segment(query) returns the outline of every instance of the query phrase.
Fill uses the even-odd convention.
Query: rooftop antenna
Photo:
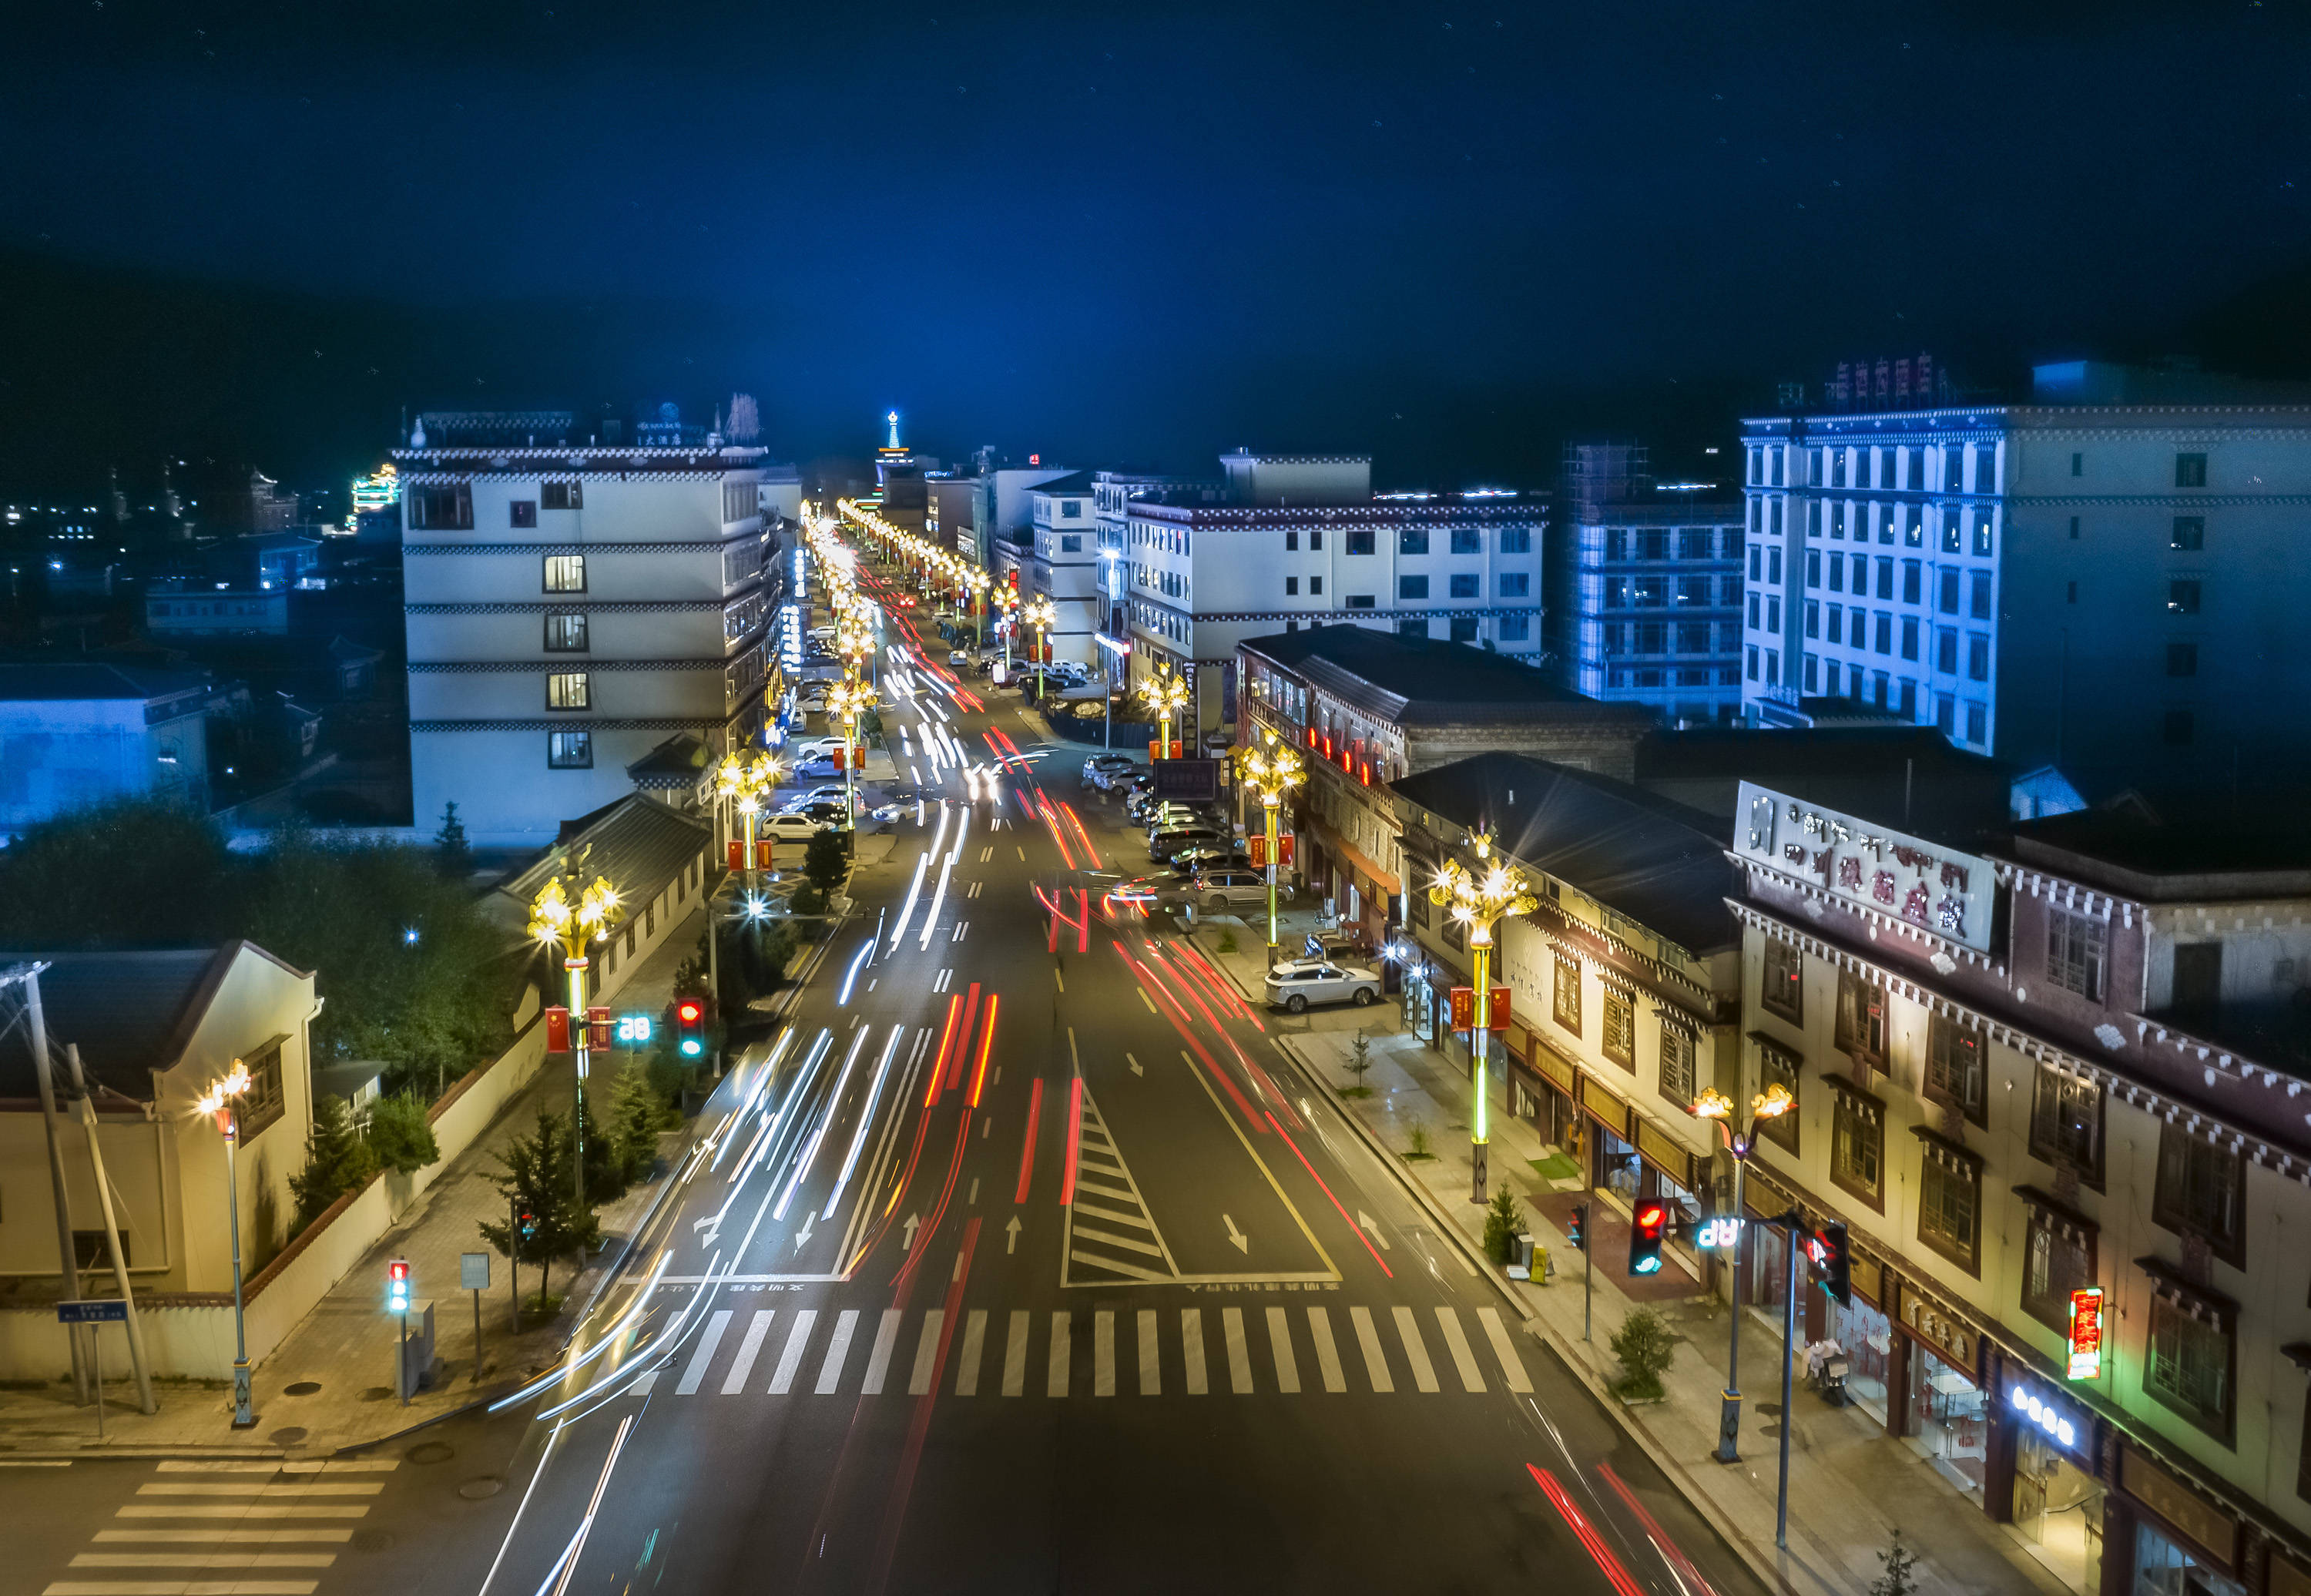
[[[898,428],[899,414],[894,409],[887,414],[886,418],[888,425],[888,448],[895,451],[902,448]]]

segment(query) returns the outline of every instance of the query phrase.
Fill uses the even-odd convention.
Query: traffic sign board
[[[62,1302],[56,1304],[59,1323],[68,1325],[109,1322],[126,1322],[127,1316],[127,1304],[120,1298],[86,1301]]]

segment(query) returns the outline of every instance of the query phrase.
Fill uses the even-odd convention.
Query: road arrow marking
[[[798,1254],[811,1238],[813,1217],[807,1213],[804,1225],[793,1238]]]
[[[1007,1241],[1007,1254],[1015,1252],[1017,1240],[1023,1227],[1021,1220],[1015,1214],[1009,1220],[1006,1226]]]
[[[918,1217],[911,1212],[904,1223],[903,1227],[905,1234],[903,1250],[911,1252],[914,1239],[920,1222]]]
[[[1230,1241],[1243,1252],[1248,1256],[1249,1239],[1238,1230],[1231,1216],[1224,1214],[1223,1218],[1227,1230]]]
[[[1137,1076],[1145,1074],[1143,1068],[1133,1055],[1127,1051],[1127,1060],[1132,1072]]]
[[[1391,1244],[1370,1215],[1359,1208],[1357,1217],[1359,1225],[1374,1237],[1385,1251],[1391,1249]]]

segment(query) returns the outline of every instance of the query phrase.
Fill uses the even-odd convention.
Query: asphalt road
[[[1035,746],[1005,699],[983,713],[926,686],[883,711],[930,781],[926,741],[1000,772],[967,783],[942,754],[937,801],[853,887],[859,904],[778,1042],[735,1068],[709,1112],[717,1127],[587,1329],[585,1369],[498,1415],[458,1421],[372,1455],[367,1471],[201,1480],[240,1487],[220,1500],[335,1510],[262,1527],[336,1531],[343,1540],[263,1544],[268,1555],[328,1558],[204,1574],[266,1596],[406,1588],[495,1592],[1501,1591],[1750,1593],[1755,1581],[1554,1357],[1529,1338],[1360,1143],[1308,1090],[1254,1008],[1158,920],[1112,919],[1066,887],[1087,864],[1146,869],[1145,839],[1077,787],[1078,753]],[[55,1544],[83,1557],[153,1487],[192,1480],[125,1463],[25,1487],[76,1504]],[[161,1591],[133,1568],[70,1567],[56,1596]],[[105,1541],[102,1549],[181,1555],[184,1546]],[[885,933],[853,975],[880,912]],[[369,1489],[296,1495],[315,1483]]]

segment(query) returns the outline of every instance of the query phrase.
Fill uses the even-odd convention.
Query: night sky
[[[186,449],[235,452],[280,475],[336,473],[376,454],[405,406],[676,401],[699,413],[737,388],[760,397],[772,449],[796,459],[871,449],[875,416],[895,405],[921,447],[950,457],[982,442],[1077,462],[1200,468],[1234,445],[1371,449],[1383,481],[1548,480],[1561,436],[1608,429],[1689,441],[1843,355],[1934,352],[1975,384],[2009,384],[2034,356],[2195,350],[2233,365],[2311,354],[2298,285],[2311,257],[2311,30],[2299,0],[1794,4],[1231,5],[1009,4],[305,6],[74,0],[11,6],[0,123],[0,493]]]

